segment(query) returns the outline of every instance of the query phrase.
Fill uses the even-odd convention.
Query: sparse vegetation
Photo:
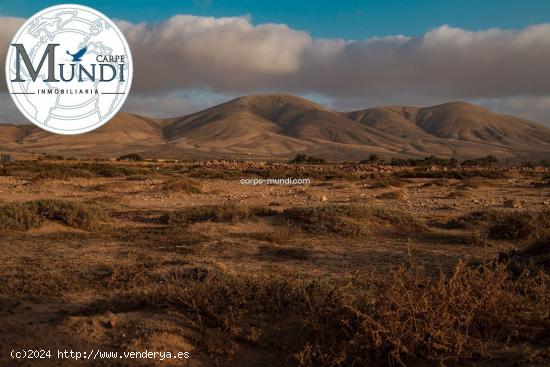
[[[497,239],[518,240],[522,240],[532,238],[537,238],[546,232],[550,230],[550,210],[544,210],[538,213],[527,211],[504,213],[494,216],[488,230],[489,237]]]
[[[370,154],[368,158],[368,159],[360,161],[359,160],[359,164],[374,164],[382,161],[382,159],[376,154]]]
[[[217,222],[234,222],[238,220],[248,219],[254,216],[268,216],[278,213],[268,208],[260,207],[250,207],[233,203],[227,203],[229,204],[196,206],[164,213],[160,218],[160,222],[167,224],[189,224],[197,222],[204,222],[208,221]]]
[[[91,162],[69,163],[52,163],[37,161],[23,161],[8,166],[0,167],[0,176],[15,176],[28,177],[35,180],[56,179],[68,179],[78,177],[84,178],[99,177],[124,177],[139,174],[147,173],[149,169],[143,168],[125,166],[120,164],[115,164]]]
[[[326,206],[301,207],[290,208],[283,211],[283,216],[288,220],[300,225],[309,232],[315,234],[336,234],[346,236],[356,236],[364,234],[369,224],[374,223],[377,219],[385,221],[400,229],[408,232],[413,231],[423,231],[427,228],[417,219],[406,213],[389,209],[359,205],[324,205]]]
[[[545,209],[539,212],[529,211],[516,211],[510,212],[491,210],[483,210],[473,211],[465,215],[462,215],[447,222],[447,226],[454,228],[469,228],[476,225],[484,224],[489,238],[511,240],[516,241],[537,238],[550,231],[550,210]]]
[[[499,259],[502,262],[506,263],[516,274],[520,273],[526,269],[536,272],[543,272],[550,275],[550,231],[547,232],[535,239],[528,245],[520,250],[514,250],[500,254]]]
[[[400,187],[406,184],[408,180],[391,175],[384,174],[386,175],[378,175],[368,181],[370,182],[369,187],[371,189],[381,188],[396,187]]]
[[[454,167],[458,165],[458,161],[454,158],[447,159],[445,158],[441,158],[434,156],[429,156],[422,159],[408,159],[392,158],[389,164],[392,166],[411,166],[415,167],[420,166],[443,166]]]
[[[88,346],[123,351],[129,345],[151,350],[159,345],[168,350],[191,349],[193,362],[200,365],[376,366],[495,365],[549,365],[548,334],[550,213],[546,192],[533,183],[547,180],[548,171],[541,168],[510,170],[510,180],[493,180],[483,177],[504,170],[493,168],[404,168],[350,163],[317,165],[264,162],[215,161],[198,163],[66,161],[15,162],[0,166],[0,194],[0,227],[3,255],[0,273],[0,320],[4,326],[5,339],[16,345],[42,345],[59,337],[76,351]],[[312,185],[240,187],[237,178],[310,177]],[[426,174],[436,172],[431,179],[415,178]],[[520,208],[504,205],[511,198]],[[47,194],[64,200],[42,200]],[[65,339],[77,329],[79,338]],[[193,175],[204,175],[208,180],[195,179]],[[9,345],[0,349],[7,356]]]
[[[191,180],[181,179],[169,179],[162,183],[161,188],[168,192],[181,192],[189,194],[197,194],[202,192],[199,183]]]
[[[416,262],[395,268],[387,274],[372,273],[353,283],[324,281],[310,278],[270,275],[236,276],[216,271],[201,270],[190,274],[192,281],[183,287],[179,284],[162,286],[124,298],[114,297],[90,307],[96,312],[128,312],[146,308],[175,310],[183,317],[199,320],[202,328],[214,328],[223,332],[228,340],[245,340],[267,349],[278,350],[300,366],[360,365],[406,365],[444,360],[454,363],[465,362],[473,357],[491,357],[489,350],[504,350],[520,340],[535,340],[547,333],[549,292],[544,283],[548,280],[546,275],[526,275],[512,276],[504,265],[470,268],[460,261],[449,276],[443,273],[435,277]]]
[[[403,178],[439,178],[456,179],[460,180],[474,178],[497,179],[503,179],[508,177],[506,173],[502,171],[496,170],[470,170],[463,169],[459,170],[445,170],[447,171],[440,170],[432,171],[434,170],[412,171],[402,171],[397,173],[397,176]]]
[[[130,153],[121,156],[116,160],[121,161],[129,161],[138,162],[143,161],[143,159],[141,155],[136,153]]]
[[[104,214],[99,209],[83,204],[69,201],[57,200],[34,200],[36,201],[14,202],[0,206],[0,228],[4,229],[24,231],[41,226],[45,220],[58,221],[72,227],[84,229],[88,230],[93,228],[102,220],[106,218]]]
[[[264,245],[259,247],[260,256],[270,259],[289,260],[308,260],[311,256],[311,250],[305,247],[289,246]]]
[[[308,164],[313,165],[326,164],[326,162],[324,159],[315,157],[299,153],[301,154],[297,154],[294,158],[289,161],[289,163],[294,164]]]

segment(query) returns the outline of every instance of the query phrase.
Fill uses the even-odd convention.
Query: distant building
[[[8,163],[15,162],[15,158],[9,154],[1,154],[0,157],[0,163]]]

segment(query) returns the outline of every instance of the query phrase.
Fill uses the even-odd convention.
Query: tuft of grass
[[[166,224],[187,224],[210,221],[213,222],[233,222],[250,218],[254,216],[268,216],[277,214],[277,212],[265,207],[250,207],[233,203],[227,203],[229,204],[196,206],[163,213],[160,218],[160,222]]]
[[[45,220],[58,221],[72,227],[89,230],[94,228],[100,221],[105,219],[106,215],[97,208],[82,203],[60,200],[51,200],[38,200],[22,202],[16,202],[5,204],[0,207],[0,228],[23,231],[41,226]]]

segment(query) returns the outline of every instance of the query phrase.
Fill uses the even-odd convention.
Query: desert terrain
[[[462,167],[440,165],[401,167],[371,163],[311,164],[255,161],[115,162],[40,159],[0,164],[0,243],[3,255],[0,270],[0,366],[138,366],[436,366],[548,366],[550,362],[550,188],[550,169],[541,167],[482,166]],[[125,351],[155,350],[191,353],[187,360],[40,360],[12,360],[9,351],[20,348]],[[246,185],[240,180],[251,178],[309,178],[307,185]],[[355,114],[358,121],[367,118],[368,112]],[[389,110],[383,113],[410,113]]]

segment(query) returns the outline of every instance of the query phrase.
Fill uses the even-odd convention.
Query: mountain
[[[131,151],[154,157],[198,159],[203,158],[240,158],[285,159],[299,152],[336,160],[360,160],[372,153],[388,157],[422,157],[430,154],[446,157],[470,158],[488,154],[526,159],[550,156],[550,129],[524,119],[498,114],[468,103],[452,102],[432,107],[386,106],[350,112],[336,112],[305,99],[285,94],[267,94],[241,97],[199,112],[173,119],[154,119],[121,112],[102,128],[86,134],[71,136],[54,135],[30,125],[0,125],[0,151],[42,152],[62,155],[114,157]]]

